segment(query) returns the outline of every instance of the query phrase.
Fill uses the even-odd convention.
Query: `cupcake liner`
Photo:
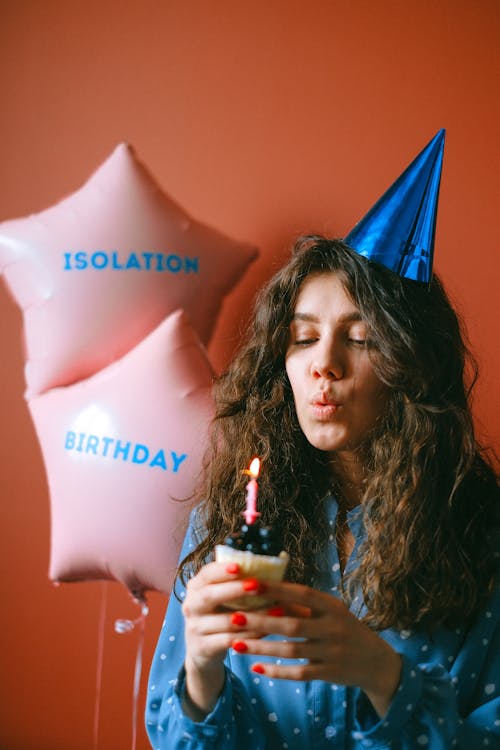
[[[277,582],[282,580],[289,560],[288,552],[281,552],[279,556],[260,555],[247,551],[238,550],[224,545],[217,545],[215,549],[216,561],[225,563],[234,562],[238,564],[244,577],[254,577],[261,581]],[[257,595],[250,597],[243,597],[224,603],[228,609],[258,609],[268,606],[273,603],[263,596]]]

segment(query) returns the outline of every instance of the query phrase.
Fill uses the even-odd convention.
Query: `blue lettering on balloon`
[[[123,270],[124,266],[120,264],[118,260],[118,256],[117,252],[113,252],[112,255],[112,268],[116,270]]]
[[[149,465],[152,467],[157,466],[161,467],[165,472],[167,469],[165,455],[163,450],[159,450]]]
[[[173,463],[173,469],[172,469],[175,474],[178,470],[181,463],[187,458],[187,454],[181,454],[179,457],[175,452],[171,451],[171,455]]]
[[[126,267],[127,269],[134,268],[139,269],[140,271],[141,267],[139,261],[135,253],[131,253],[127,262]]]
[[[168,270],[174,273],[178,273],[182,267],[182,262],[180,257],[176,255],[168,255],[166,259],[166,266]]]
[[[107,457],[108,453],[109,446],[114,442],[114,438],[104,437],[102,438],[104,445],[102,456]]]
[[[87,440],[86,451],[87,453],[91,452],[95,455],[97,455],[97,450],[99,442],[99,437],[95,435],[89,435]]]
[[[69,431],[66,433],[65,448],[66,450],[70,450],[74,449],[75,443],[75,434],[73,431]]]
[[[141,444],[136,444],[133,452],[132,459],[132,463],[145,463],[149,456],[149,451],[147,447]]]
[[[88,266],[87,255],[84,251],[80,251],[75,254],[75,266],[77,270],[85,270]]]
[[[100,250],[89,253],[83,250],[75,252],[63,252],[63,270],[67,271],[93,269],[99,271],[108,268],[119,271],[127,270],[136,271],[147,271],[168,272],[174,274],[178,274],[182,272],[186,274],[199,273],[199,258],[183,256],[178,254],[167,254],[156,252],[131,252],[121,257],[118,251],[109,252]]]
[[[88,454],[92,457],[109,460],[117,460],[160,469],[164,471],[170,470],[174,473],[178,473],[182,465],[189,458],[187,453],[179,453],[173,450],[169,451],[170,458],[167,462],[167,452],[163,449],[152,448],[142,443],[136,443],[107,436],[101,436],[82,432],[78,433],[68,430],[65,435],[64,448],[67,452],[75,451]]]
[[[121,441],[117,439],[114,451],[113,458],[118,458],[121,453],[125,462],[128,458],[128,454],[130,449],[130,442],[128,442],[124,445],[122,445]]]
[[[104,252],[99,251],[92,254],[91,258],[91,262],[92,266],[98,270],[101,270],[107,267],[109,260],[108,255]]]
[[[198,259],[199,258],[196,257],[192,258],[185,258],[185,272],[188,273],[192,271],[196,273],[198,273]]]

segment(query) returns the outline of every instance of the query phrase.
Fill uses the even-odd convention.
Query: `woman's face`
[[[335,272],[313,274],[307,277],[300,289],[290,329],[286,360],[286,370],[292,389],[299,423],[307,439],[314,447],[347,459],[360,445],[384,410],[387,398],[387,389],[375,374],[369,355],[369,346],[367,342],[368,326],[361,318],[359,310],[347,295],[340,278]]]

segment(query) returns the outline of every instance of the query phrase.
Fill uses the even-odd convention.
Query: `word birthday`
[[[69,252],[63,252],[64,262],[63,270],[68,271],[80,271],[88,269],[92,269],[100,271],[106,269],[125,271],[127,270],[164,272],[175,273],[199,273],[199,257],[189,257],[172,254],[167,254],[156,252],[132,252],[125,256],[115,251],[98,250],[91,253],[85,251]]]
[[[152,467],[158,467],[164,471],[170,470],[174,473],[178,472],[181,465],[188,457],[186,453],[178,454],[174,451],[170,451],[168,461],[164,449],[153,451],[147,446],[139,443],[123,442],[119,439],[91,434],[68,431],[65,437],[65,450],[83,453],[90,453],[97,456],[114,460],[120,460],[137,464],[142,464]]]

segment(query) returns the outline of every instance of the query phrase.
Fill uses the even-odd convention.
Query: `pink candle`
[[[251,463],[249,468],[245,473],[249,474],[251,478],[246,487],[246,508],[243,515],[247,524],[253,524],[260,514],[257,510],[257,500],[258,486],[257,479],[260,468],[260,461],[258,458],[254,458]]]

